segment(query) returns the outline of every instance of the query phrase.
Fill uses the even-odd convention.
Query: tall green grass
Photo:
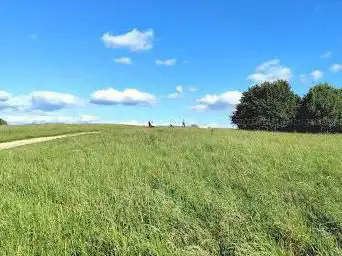
[[[0,152],[0,251],[2,255],[342,255],[342,137],[338,135],[315,135],[250,132],[231,130],[183,129],[106,127],[101,133],[63,139]]]
[[[44,136],[51,136],[71,133],[84,132],[89,131],[93,131],[97,129],[102,129],[109,126],[103,125],[74,125],[56,124],[54,125],[19,125],[15,126],[5,125],[0,126],[0,143],[9,141],[39,137]]]

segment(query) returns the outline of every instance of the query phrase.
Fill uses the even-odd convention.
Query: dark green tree
[[[288,131],[293,129],[293,126],[300,100],[300,97],[293,92],[288,82],[283,80],[279,80],[274,82],[265,82],[253,86],[244,92],[239,104],[237,106],[236,110],[231,117],[232,121],[238,128],[242,129],[257,130]]]
[[[7,122],[4,120],[0,118],[0,125],[7,125]]]
[[[342,126],[341,128],[342,120],[342,90],[334,87],[326,83],[322,84],[319,84],[311,88],[307,94],[302,98],[296,119],[296,130],[300,131],[309,132],[342,132]]]

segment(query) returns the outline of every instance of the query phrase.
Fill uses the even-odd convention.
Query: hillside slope
[[[0,192],[0,251],[5,255],[95,255],[342,255],[342,249],[342,135],[330,135],[283,134],[219,129],[215,130],[203,129],[138,128],[114,126],[102,130],[100,134],[96,134],[67,138],[0,152]]]

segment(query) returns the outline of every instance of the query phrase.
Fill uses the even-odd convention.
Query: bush
[[[292,130],[298,107],[299,107],[300,97],[293,92],[288,82],[281,80],[273,82],[264,82],[259,85],[255,85],[245,92],[244,92],[240,102],[237,106],[236,110],[231,117],[233,123],[240,129],[259,130],[286,131]]]
[[[0,118],[0,125],[7,125],[7,122],[4,120]]]
[[[342,90],[336,88],[326,83],[324,84],[319,84],[310,89],[308,93],[302,98],[296,119],[296,130],[300,131],[317,132],[341,132],[342,130],[341,126],[342,122]]]

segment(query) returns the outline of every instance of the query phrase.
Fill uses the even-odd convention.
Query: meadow
[[[8,255],[197,255],[342,255],[342,135],[296,134],[241,131],[230,129],[153,128],[114,126],[60,126],[23,127],[10,138],[47,135],[93,130],[99,130],[100,134],[90,134],[0,151],[0,255]],[[0,128],[1,141],[8,139]]]
[[[22,125],[12,126],[4,125],[0,126],[0,142],[6,142],[16,140],[34,138],[42,136],[51,136],[67,134],[71,133],[84,132],[95,131],[107,125],[66,125],[56,124],[52,125],[50,124],[48,125]]]

